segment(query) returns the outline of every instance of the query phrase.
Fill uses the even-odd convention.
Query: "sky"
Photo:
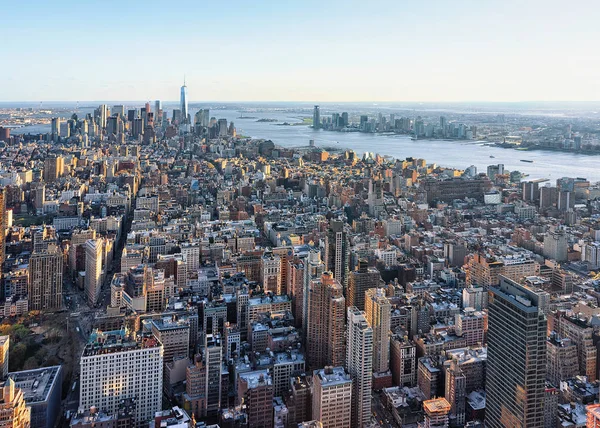
[[[98,1],[30,0],[4,2],[0,10],[2,50],[0,73],[0,101],[176,100],[185,74],[190,101],[304,101],[327,102],[360,101],[410,101],[433,102],[476,101],[600,101],[600,2],[596,0],[463,0],[325,1],[303,0],[266,1],[256,0]]]

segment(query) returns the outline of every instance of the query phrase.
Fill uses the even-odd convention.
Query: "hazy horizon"
[[[366,8],[363,2],[333,0],[324,3],[313,0],[281,3],[239,1],[201,3],[183,0],[172,6],[156,0],[139,3],[108,0],[103,3],[35,0],[24,3],[10,3],[3,7],[3,55],[8,65],[0,69],[0,96],[4,100],[58,100],[71,101],[113,99],[177,99],[185,74],[190,99],[229,102],[278,102],[292,100],[299,102],[423,102],[468,102],[563,101],[596,101],[600,92],[600,58],[595,53],[600,34],[596,19],[600,14],[600,2],[583,1],[569,7],[559,0],[504,1],[476,2],[470,0],[414,2],[375,1]]]

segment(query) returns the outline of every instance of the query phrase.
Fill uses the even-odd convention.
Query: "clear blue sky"
[[[211,1],[197,0],[95,1],[31,0],[4,2],[0,12],[3,59],[0,69],[0,101],[101,100],[176,100],[185,72],[191,100],[383,101],[443,101],[600,100],[600,0],[524,0],[498,0],[290,1]]]

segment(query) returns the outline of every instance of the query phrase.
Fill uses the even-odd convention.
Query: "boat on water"
[[[524,159],[520,160],[521,162],[532,163],[535,161],[531,160],[522,160]]]
[[[488,156],[491,158],[495,158],[496,157],[492,155]]]

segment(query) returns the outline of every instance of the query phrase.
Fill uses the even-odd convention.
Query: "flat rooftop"
[[[332,386],[345,384],[349,383],[349,384],[353,383],[350,377],[345,371],[343,367],[335,367],[333,368],[328,368],[316,370],[315,369],[314,374],[320,378],[322,386]]]
[[[9,373],[8,375],[23,392],[26,403],[30,404],[47,401],[51,391],[56,382],[62,382],[61,378],[62,370],[61,366],[53,366],[33,370],[29,370]]]

